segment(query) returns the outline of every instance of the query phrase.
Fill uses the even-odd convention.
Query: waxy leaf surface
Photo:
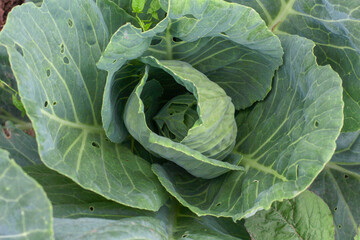
[[[127,147],[109,142],[102,127],[101,116],[102,97],[104,89],[106,74],[96,68],[96,63],[99,59],[102,51],[107,43],[108,31],[99,9],[92,0],[59,1],[49,0],[43,2],[42,7],[38,8],[32,3],[25,4],[14,9],[8,17],[7,23],[0,36],[0,41],[7,48],[14,73],[18,83],[19,92],[28,115],[33,124],[39,147],[39,151],[42,161],[49,167],[70,178],[83,187],[96,192],[105,197],[128,206],[156,211],[166,201],[166,194],[151,171],[150,164],[141,158],[134,155]]]
[[[204,180],[193,177],[170,164],[164,165],[153,165],[154,171],[165,188],[183,204],[199,215],[207,215],[226,216],[238,219],[251,216],[261,209],[269,209],[273,202],[294,197],[308,187],[330,159],[335,150],[335,141],[340,133],[343,119],[342,111],[343,107],[342,96],[341,79],[329,66],[323,67],[316,64],[312,49],[314,45],[311,41],[297,36],[281,36],[282,44],[285,53],[284,58],[284,65],[280,67],[275,76],[273,89],[267,98],[250,109],[242,112],[237,116],[238,130],[238,137],[234,152],[242,156],[240,164],[245,168],[245,172],[234,171],[227,174],[211,180]]]

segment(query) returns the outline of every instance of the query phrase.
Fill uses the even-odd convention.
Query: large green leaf
[[[175,240],[185,239],[190,240],[248,240],[250,238],[242,223],[234,223],[230,219],[210,217],[197,217],[188,210],[175,203],[167,206],[160,209],[156,216],[147,216],[129,217],[123,216],[124,218],[116,221],[97,218],[63,219],[54,219],[54,228],[56,239],[76,239],[81,236],[86,239],[154,239],[158,240],[162,239],[166,240],[170,239]]]
[[[31,239],[35,240],[40,239],[53,239],[52,222],[52,209],[49,201],[44,191],[40,185],[25,173],[23,171],[14,161],[15,160],[9,158],[9,154],[7,151],[0,149],[0,233],[0,239]]]
[[[179,60],[189,63],[195,68],[206,75],[209,79],[217,83],[231,97],[236,109],[245,108],[264,98],[271,88],[271,82],[274,72],[282,62],[281,58],[283,54],[279,39],[272,34],[255,11],[247,7],[236,4],[230,4],[219,0],[191,1],[173,0],[169,7],[168,17],[163,20],[154,28],[144,32],[130,25],[124,25],[114,34],[99,62],[98,67],[109,72],[105,90],[103,110],[102,114],[107,135],[113,142],[120,142],[125,139],[127,132],[121,119],[123,115],[122,106],[126,101],[129,94],[124,94],[125,85],[119,84],[115,72],[120,69],[129,60],[135,59],[141,56],[153,56],[161,60]],[[183,9],[182,13],[176,13],[176,9]]]
[[[98,240],[96,239],[108,240],[113,239],[122,240],[135,239],[158,240],[168,240],[169,238],[164,225],[160,220],[147,217],[135,217],[118,220],[96,219],[91,218],[73,219],[54,219],[54,225],[55,237],[60,240],[75,239],[91,239]]]
[[[108,198],[129,206],[151,210],[158,210],[166,198],[166,194],[151,171],[149,163],[134,154],[124,146],[113,144],[108,141],[103,130],[101,120],[101,108],[102,98],[105,82],[105,73],[98,70],[95,63],[100,57],[101,52],[107,42],[107,29],[99,10],[92,0],[59,1],[53,0],[43,1],[42,7],[38,8],[30,2],[14,9],[8,18],[7,23],[0,36],[0,42],[5,45],[9,54],[13,70],[19,86],[19,91],[27,113],[33,124],[36,134],[41,158],[47,166],[70,178],[83,187],[96,192]]]
[[[11,155],[15,160],[21,164],[22,168],[42,185],[53,206],[54,226],[54,230],[57,238],[67,237],[72,239],[80,235],[92,233],[98,239],[107,239],[110,230],[115,232],[117,239],[127,234],[131,235],[135,238],[140,236],[139,229],[141,229],[143,234],[148,234],[146,239],[160,239],[155,230],[169,236],[173,235],[175,239],[180,239],[186,237],[185,239],[211,239],[215,240],[226,239],[249,239],[247,232],[241,223],[234,224],[230,219],[220,219],[212,217],[205,217],[199,218],[189,211],[181,207],[175,202],[171,205],[164,207],[157,213],[127,207],[108,200],[94,193],[82,188],[69,179],[63,176],[41,164],[39,156],[33,153],[36,149],[36,142],[34,138],[15,128],[12,124],[8,123],[7,126],[8,131],[12,133],[12,138],[8,139],[4,134],[0,132],[0,146],[9,149]],[[110,221],[105,219],[117,220],[122,219],[121,221]],[[144,225],[148,227],[144,229]],[[154,229],[152,233],[150,229]]]
[[[70,237],[74,238],[80,234],[95,233],[96,238],[105,239],[109,230],[114,230],[118,237],[128,233],[135,237],[139,237],[138,233],[138,229],[142,229],[142,225],[136,225],[137,229],[133,231],[134,223],[143,223],[154,230],[158,229],[161,232],[165,232],[176,239],[192,239],[196,240],[201,239],[207,240],[234,239],[250,239],[244,227],[242,222],[236,224],[230,219],[207,217],[198,218],[188,210],[182,207],[175,201],[170,205],[169,204],[156,213],[127,207],[108,200],[94,193],[81,188],[81,187],[69,179],[48,168],[40,163],[40,157],[33,153],[36,149],[36,142],[34,138],[15,128],[12,124],[8,123],[6,127],[13,137],[9,139],[0,131],[0,146],[9,149],[10,154],[21,165],[24,170],[41,184],[50,200],[53,206],[53,216],[55,217],[54,228],[56,237]],[[147,227],[147,233],[157,239],[156,232],[152,233]],[[116,221],[106,221],[105,219],[117,220],[122,219],[119,223]]]
[[[318,177],[311,186],[311,190],[320,196],[329,206],[334,217],[336,238],[337,240],[348,239],[352,239],[358,232],[358,228],[360,224],[360,202],[357,200],[360,199],[360,193],[359,189],[360,181],[360,132],[353,132],[351,133],[342,133],[337,141],[337,148],[335,154],[331,160],[326,166],[324,170]]]
[[[238,143],[234,150],[243,155],[240,165],[244,166],[245,172],[231,172],[218,178],[210,180],[204,180],[195,178],[172,165],[154,165],[153,169],[166,189],[183,204],[199,215],[232,216],[235,220],[254,215],[258,210],[270,208],[272,202],[293,198],[308,187],[330,159],[335,150],[335,141],[339,134],[342,126],[343,117],[342,112],[343,107],[342,96],[341,80],[338,76],[329,66],[321,67],[316,64],[312,49],[314,45],[311,41],[297,36],[281,36],[282,44],[285,52],[284,59],[284,65],[280,67],[275,76],[273,89],[267,98],[250,109],[239,114],[237,118],[238,122]]]
[[[328,206],[317,196],[309,191],[306,191],[293,199],[280,202],[275,202],[269,210],[259,212],[254,216],[247,219],[246,218],[245,225],[253,240],[271,240],[275,239],[288,240],[301,240],[305,239],[310,240],[315,240],[324,239],[328,240],[335,239],[334,232],[334,226],[332,216]]]
[[[222,89],[188,64],[184,62],[169,60],[159,61],[150,57],[141,60],[155,68],[160,68],[165,71],[173,77],[177,83],[181,84],[194,94],[197,98],[199,119],[189,131],[185,138],[179,143],[155,133],[147,126],[141,94],[147,80],[149,67],[146,67],[146,71],[144,76],[129,97],[124,114],[124,120],[127,128],[132,136],[150,151],[185,168],[188,172],[195,176],[205,178],[213,178],[231,170],[242,170],[242,168],[235,165],[238,162],[232,158],[226,159],[230,162],[223,162],[217,159],[223,155],[227,156],[232,150],[235,144],[236,132],[236,125],[234,117],[234,107],[230,99]]]
[[[59,218],[68,218],[91,217],[118,219],[132,216],[154,216],[153,212],[136,209],[127,207],[106,199],[95,193],[84,189],[70,179],[48,168],[41,162],[40,157],[37,151],[37,146],[35,138],[26,134],[22,131],[18,129],[11,123],[7,122],[3,129],[12,137],[7,137],[3,131],[0,131],[0,148],[7,150],[10,154],[10,156],[17,164],[21,166],[24,171],[38,182],[42,186],[53,206],[53,216]]]
[[[343,131],[355,131],[360,129],[360,71],[360,12],[358,0],[330,0],[326,1],[310,0],[259,0],[255,1],[247,0],[230,0],[230,1],[247,5],[252,7],[260,13],[263,18],[268,24],[270,29],[273,29],[275,33],[280,33],[284,32],[299,35],[313,40],[316,44],[315,53],[318,63],[322,65],[330,64],[334,70],[338,72],[343,81],[345,109],[344,110],[345,118]]]

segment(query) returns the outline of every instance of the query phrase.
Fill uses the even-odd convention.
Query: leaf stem
[[[142,20],[139,18],[137,13],[136,12],[136,16],[135,16],[139,23],[139,24],[143,31],[146,31],[145,26]]]
[[[0,83],[4,85],[9,89],[16,95],[18,95],[18,92],[8,85],[7,83],[0,79]]]
[[[167,58],[168,60],[172,60],[173,58],[172,40],[172,36],[170,32],[170,29],[171,23],[169,23],[169,26],[166,31],[165,42],[166,40],[166,48]]]
[[[4,109],[0,107],[0,113],[3,113],[1,114],[0,115],[0,119],[4,120],[5,121],[11,121],[15,123],[15,124],[24,125],[31,124],[31,123],[21,120],[15,117],[10,113]]]

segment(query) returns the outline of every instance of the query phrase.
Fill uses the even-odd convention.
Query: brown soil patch
[[[2,30],[2,29],[5,24],[8,13],[10,12],[12,8],[25,2],[23,1],[25,0],[0,0],[0,30]]]

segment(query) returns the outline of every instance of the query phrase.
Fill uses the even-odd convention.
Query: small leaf
[[[155,20],[159,20],[159,18],[157,12],[152,12],[154,13],[151,13],[153,18],[157,19]]]
[[[143,30],[146,31],[151,27],[152,23],[151,22],[145,25]]]
[[[142,13],[143,10],[146,2],[146,0],[132,0],[132,9],[134,13]]]
[[[147,12],[148,14],[152,14],[152,17],[156,19],[156,20],[160,20],[158,18],[158,16],[156,12],[161,8],[160,3],[160,1],[158,0],[153,0],[150,5],[150,7]]]
[[[20,111],[21,111],[21,116],[24,117],[26,112],[24,107],[22,103],[17,97],[16,95],[12,95],[12,101],[15,107]]]

